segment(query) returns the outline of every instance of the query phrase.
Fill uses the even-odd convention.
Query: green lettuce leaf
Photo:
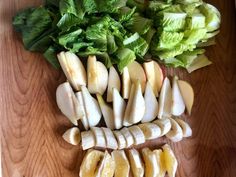
[[[54,47],[55,46],[50,46],[44,53],[43,55],[46,59],[53,67],[57,69],[58,68],[60,68],[60,66],[59,62],[57,58],[57,52],[59,51],[58,48]]]
[[[186,23],[186,28],[192,30],[192,29],[196,29],[205,28],[205,16],[200,13],[196,13],[198,14],[193,14],[192,16],[187,18]]]
[[[136,59],[136,57],[134,51],[131,50],[127,48],[123,48],[119,49],[116,53],[116,55],[118,62],[118,70],[121,72],[123,72],[123,68],[127,66],[130,63]]]

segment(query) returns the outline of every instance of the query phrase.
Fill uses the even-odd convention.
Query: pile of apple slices
[[[91,127],[91,130],[81,132],[76,126],[68,130],[64,133],[63,137],[69,144],[77,145],[81,144],[83,150],[86,150],[90,148],[97,147],[111,149],[115,150],[118,149],[130,148],[133,145],[137,145],[145,143],[148,140],[156,139],[165,135],[169,139],[174,142],[180,141],[184,138],[192,136],[192,130],[186,122],[179,118],[164,118],[162,119],[158,119],[150,123],[143,123],[135,125],[129,127],[125,127],[120,130],[112,130],[108,128],[102,127]]]
[[[185,107],[190,115],[194,97],[193,89],[187,82],[180,80],[175,76],[172,83],[172,88],[168,77],[164,78],[162,70],[156,61],[145,62],[143,66],[135,61],[130,64],[122,71],[122,80],[114,67],[109,68],[109,73],[105,66],[97,60],[95,56],[89,56],[87,60],[87,73],[82,62],[76,55],[70,52],[62,52],[58,54],[58,59],[68,81],[58,86],[56,93],[57,104],[61,111],[74,125],[78,126],[78,120],[80,120],[86,130],[97,125],[103,116],[106,126],[112,130],[121,128],[124,126],[129,126],[141,122],[143,123],[153,121],[157,116],[160,120],[165,117],[178,116],[185,112]],[[103,95],[106,91],[106,102]],[[96,94],[96,99],[90,94]],[[122,94],[120,94],[121,88],[122,86]],[[112,101],[112,105],[108,104]]]
[[[134,177],[143,177],[145,174],[145,177],[164,177],[167,172],[169,177],[174,177],[176,172],[178,163],[176,158],[173,152],[168,144],[166,144],[160,149],[150,150],[149,148],[145,148],[141,150],[141,156],[138,151],[134,149],[127,150],[127,156],[124,150],[113,150],[110,155],[107,151],[103,152],[98,150],[88,150],[84,158],[80,167],[80,177],[129,177],[131,172]]]

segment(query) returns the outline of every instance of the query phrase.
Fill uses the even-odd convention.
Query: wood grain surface
[[[41,55],[29,52],[24,49],[19,36],[13,30],[11,23],[12,18],[15,13],[21,9],[35,5],[39,5],[42,2],[38,0],[0,0],[0,110],[2,165],[3,177],[78,177],[79,167],[84,153],[79,146],[72,146],[63,141],[61,136],[66,129],[72,126],[60,112],[55,103],[55,91],[57,86],[65,80],[62,72],[54,69],[45,61]],[[166,69],[167,73],[171,75],[178,74],[180,78],[188,80],[193,85],[195,93],[195,101],[193,109],[192,116],[185,118],[190,124],[193,129],[193,136],[178,143],[172,143],[164,139],[151,141],[140,147],[148,146],[152,148],[157,148],[162,142],[168,142],[174,150],[179,162],[177,177],[236,177],[236,20],[235,16],[236,12],[233,0],[209,0],[209,1],[221,10],[222,18],[221,32],[217,38],[217,45],[207,49],[207,54],[214,64],[189,75],[185,71],[178,69]]]

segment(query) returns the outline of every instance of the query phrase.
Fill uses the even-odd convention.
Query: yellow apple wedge
[[[145,62],[143,65],[147,78],[147,79],[149,82],[153,90],[154,94],[157,97],[158,96],[161,89],[163,80],[164,78],[162,70],[158,63],[154,61],[149,61],[151,62]]]
[[[137,63],[139,62],[134,61],[127,66],[128,68],[129,73],[130,77],[132,83],[136,82],[136,80],[139,80],[141,85],[142,92],[143,94],[145,89],[146,83],[146,76],[144,71],[141,65],[142,64]]]
[[[124,115],[126,106],[126,103],[116,88],[113,88],[113,111],[114,121],[115,129],[119,129],[122,128],[123,124]]]
[[[194,100],[194,92],[192,86],[187,82],[182,80],[178,80],[178,85],[182,96],[188,112],[188,114],[191,114],[191,112]]]
[[[83,159],[82,163],[80,167],[80,169],[79,176],[82,177],[94,177],[96,173],[96,171],[100,161],[102,160],[104,156],[104,152],[103,152],[96,150],[88,150],[84,158]]]
[[[86,86],[87,80],[86,72],[84,67],[82,63],[78,57],[73,53],[68,51],[69,52],[63,52],[65,51],[61,52],[57,55],[57,57],[62,69],[68,80],[71,84],[75,90],[79,91],[81,85]]]
[[[176,76],[173,77],[172,86],[172,113],[174,116],[178,116],[182,114],[183,112],[184,114],[185,108],[185,104],[182,96],[177,82],[178,82],[178,77]]]
[[[100,94],[96,94],[99,105],[102,112],[103,117],[107,127],[113,130],[115,129],[114,117],[113,113],[113,109],[106,103],[105,102],[103,98]]]
[[[110,67],[109,71],[108,80],[107,95],[107,102],[112,102],[113,100],[113,88],[116,88],[119,93],[120,91],[121,83],[119,75],[114,67],[112,67],[114,66]]]
[[[129,177],[130,167],[129,162],[126,156],[124,151],[122,150],[116,150],[111,153],[112,155],[113,160],[114,158],[115,164],[115,170],[114,177]]]
[[[131,85],[131,81],[128,69],[127,67],[124,67],[122,74],[122,95],[124,99],[128,99],[130,94]]]
[[[165,162],[165,158],[164,153],[161,149],[157,149],[152,152],[156,155],[157,163],[159,167],[159,169],[160,169],[158,174],[157,177],[164,177],[166,172]]]
[[[143,116],[145,112],[145,102],[144,98],[142,94],[141,87],[141,85],[137,79],[132,85],[130,96],[128,101],[124,116],[124,122],[126,122],[129,124],[133,124],[137,123],[142,120]]]
[[[73,127],[73,128],[68,129],[62,136],[65,141],[73,145],[77,145],[79,144],[81,139],[80,135],[80,131],[77,127]]]
[[[145,177],[156,177],[158,174],[160,170],[158,165],[155,153],[154,153],[148,148],[143,148],[142,151],[142,155],[144,160],[145,172]]]
[[[78,121],[84,114],[82,108],[81,110],[81,106],[74,93],[73,90],[68,82],[64,82],[66,83],[61,84],[57,87],[56,94],[56,101],[58,106],[61,111],[74,125],[78,125],[77,119]]]
[[[96,99],[91,96],[87,88],[83,86],[81,86],[82,94],[84,105],[86,116],[88,120],[89,126],[91,127],[96,126],[99,122],[102,116],[102,114],[100,108]]]
[[[144,175],[144,165],[142,161],[138,151],[135,149],[130,149],[128,152],[128,156],[132,172],[133,176],[134,177],[143,177]]]
[[[167,171],[169,177],[175,177],[175,176],[177,169],[178,163],[176,158],[173,152],[168,144],[165,144],[162,148],[163,150],[165,162],[165,167]]]
[[[166,116],[167,117],[171,116],[172,100],[172,92],[170,82],[170,80],[166,77],[164,80],[161,90],[160,96],[159,99],[159,107],[158,118],[160,118],[160,119]]]
[[[150,84],[149,81],[148,81],[146,85],[144,96],[145,104],[145,113],[141,121],[142,123],[149,122],[150,122],[156,118],[158,114],[158,103],[156,98],[154,94]]]
[[[101,62],[97,61],[96,56],[89,56],[87,62],[87,73],[88,85],[88,89],[91,94],[95,94],[98,93],[102,95],[103,95],[107,87],[108,81],[108,72],[105,66]]]

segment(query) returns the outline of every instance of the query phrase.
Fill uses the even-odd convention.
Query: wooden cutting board
[[[79,168],[84,154],[80,147],[71,146],[64,141],[61,136],[66,129],[72,126],[62,115],[58,109],[55,102],[55,91],[57,86],[65,80],[62,72],[54,69],[45,61],[41,55],[29,52],[24,49],[19,36],[12,29],[11,21],[14,14],[21,9],[34,5],[38,5],[42,2],[38,0],[0,0],[0,75],[0,105],[2,164],[3,177],[78,177]],[[213,65],[190,74],[183,70],[177,69],[170,69],[166,70],[169,75],[177,74],[182,79],[188,80],[194,86],[195,96],[195,101],[193,109],[192,116],[185,118],[189,123],[193,129],[193,137],[177,143],[172,143],[164,139],[151,141],[140,147],[146,147],[157,148],[161,144],[166,142],[170,144],[174,150],[179,163],[177,177],[236,177],[236,21],[234,0],[209,0],[209,2],[215,5],[221,10],[222,18],[221,32],[217,38],[217,45],[207,49],[207,55],[213,61]]]

